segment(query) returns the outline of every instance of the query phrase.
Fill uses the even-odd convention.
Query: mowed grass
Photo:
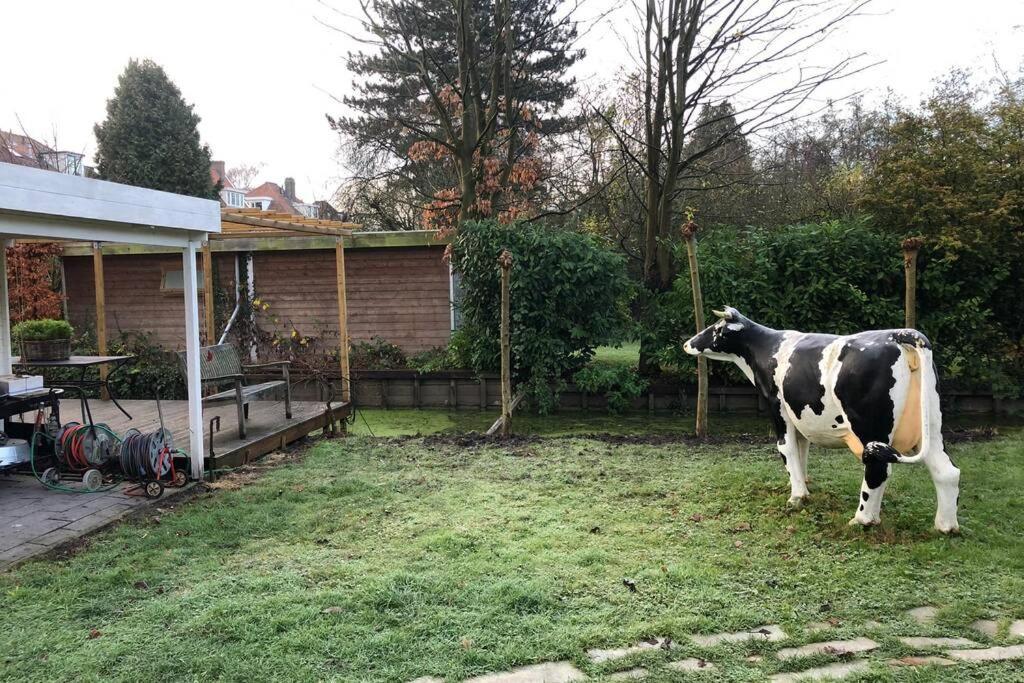
[[[650,668],[652,680],[710,680],[664,668],[669,660],[698,655],[716,662],[714,680],[759,681],[771,673],[825,663],[828,657],[782,663],[769,655],[784,644],[728,645],[705,651],[687,643],[686,635],[781,623],[795,643],[868,634],[883,644],[870,658],[879,663],[859,680],[949,681],[951,669],[887,669],[883,660],[908,654],[897,635],[965,635],[986,642],[966,625],[982,616],[1024,618],[1024,437],[1015,432],[996,440],[952,445],[949,450],[962,471],[961,537],[943,538],[931,531],[935,493],[923,467],[897,467],[886,497],[882,527],[865,531],[846,526],[856,504],[861,471],[847,453],[811,450],[812,499],[807,509],[787,511],[788,481],[771,444],[748,441],[650,444],[579,438],[525,439],[509,445],[474,445],[453,439],[376,439],[357,437],[317,443],[298,461],[285,463],[238,490],[221,490],[101,534],[69,560],[31,562],[0,577],[0,678],[19,681],[96,680],[295,680],[407,681],[426,674],[452,679],[548,660],[568,659],[597,680],[615,669],[640,664]],[[586,649],[627,645],[650,636],[669,636],[679,645],[671,654],[652,650],[615,665],[590,665]],[[1020,662],[957,666],[960,680],[1022,680]],[[902,610],[926,604],[942,608],[935,626],[911,625]],[[840,627],[827,636],[809,634],[805,625],[832,618]],[[867,620],[882,622],[877,630],[863,631]],[[767,656],[757,664],[744,659],[756,652]]]

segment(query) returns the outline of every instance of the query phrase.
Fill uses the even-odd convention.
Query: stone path
[[[884,660],[862,658],[867,653],[878,650],[883,646],[870,638],[862,636],[843,640],[831,640],[778,649],[773,655],[748,655],[743,660],[746,666],[755,666],[772,657],[779,662],[799,662],[801,658],[828,656],[843,657],[844,661],[771,675],[767,679],[775,683],[794,683],[798,681],[837,680],[867,671],[871,666],[896,667],[956,666],[962,662],[980,663],[1024,659],[1024,644],[984,646],[977,641],[964,637],[901,636],[897,639],[907,648],[916,651],[942,650],[942,656],[931,654],[917,654]],[[662,665],[668,670],[692,673],[711,672],[717,668],[715,662],[695,657],[672,660],[672,651],[686,649],[686,643],[675,644],[668,638],[656,637],[623,647],[587,650],[586,656],[591,664],[601,665],[607,680],[627,681],[647,679],[652,673],[646,666],[628,666],[628,658],[661,650],[669,660]],[[465,683],[560,683],[585,679],[586,675],[567,660],[533,665],[468,679]],[[790,637],[777,625],[765,625],[742,631],[688,635],[689,645],[708,650],[724,644],[786,641]],[[970,625],[973,630],[989,638],[1024,639],[1024,619],[1007,622],[989,619],[977,621]],[[940,611],[935,606],[923,606],[907,611],[905,619],[919,626],[932,626]],[[814,623],[804,627],[804,632],[815,633],[839,627],[838,621]],[[410,683],[445,683],[442,678],[422,677]],[[884,627],[878,621],[867,621],[861,627],[875,631]],[[614,670],[615,663],[621,661],[620,670]]]
[[[122,484],[109,491],[93,493],[68,493],[50,490],[41,485],[34,477],[21,475],[0,475],[0,570],[78,538],[110,524],[131,512],[152,502],[162,506],[176,493],[185,489],[167,488],[163,496],[156,501],[126,494],[125,489],[134,487],[134,484]]]

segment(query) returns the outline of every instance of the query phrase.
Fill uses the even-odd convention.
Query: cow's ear
[[[732,322],[739,322],[745,320],[744,316],[735,308],[730,306],[726,306],[725,310],[728,316],[727,319]]]

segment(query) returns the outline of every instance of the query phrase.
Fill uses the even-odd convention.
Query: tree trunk
[[[686,244],[693,297],[694,314],[696,331],[699,332],[705,328],[705,323],[703,309],[703,300],[700,282],[695,239],[696,225],[691,221],[683,226],[683,236]],[[698,390],[695,432],[698,437],[706,437],[708,433],[708,374],[707,361],[705,357],[699,356],[697,360]]]
[[[912,237],[903,241],[902,245],[905,274],[905,328],[916,329],[916,297],[917,275],[917,258],[918,252],[923,242],[921,238]]]
[[[504,250],[498,260],[501,273],[501,313],[500,329],[502,418],[501,433],[503,438],[510,437],[512,405],[510,343],[510,298],[509,285],[512,256],[508,250]]]

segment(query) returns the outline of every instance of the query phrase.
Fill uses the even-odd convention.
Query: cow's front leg
[[[791,495],[788,502],[790,506],[801,507],[808,497],[808,490],[806,484],[806,463],[809,444],[805,438],[797,432],[791,424],[787,426],[785,434],[777,441],[777,447],[789,474],[791,486]]]
[[[883,496],[891,470],[891,464],[884,455],[890,449],[882,443],[869,443],[867,447],[862,451],[861,456],[864,467],[864,477],[860,491],[857,511],[848,524],[853,525],[871,526],[880,524],[880,513]]]

